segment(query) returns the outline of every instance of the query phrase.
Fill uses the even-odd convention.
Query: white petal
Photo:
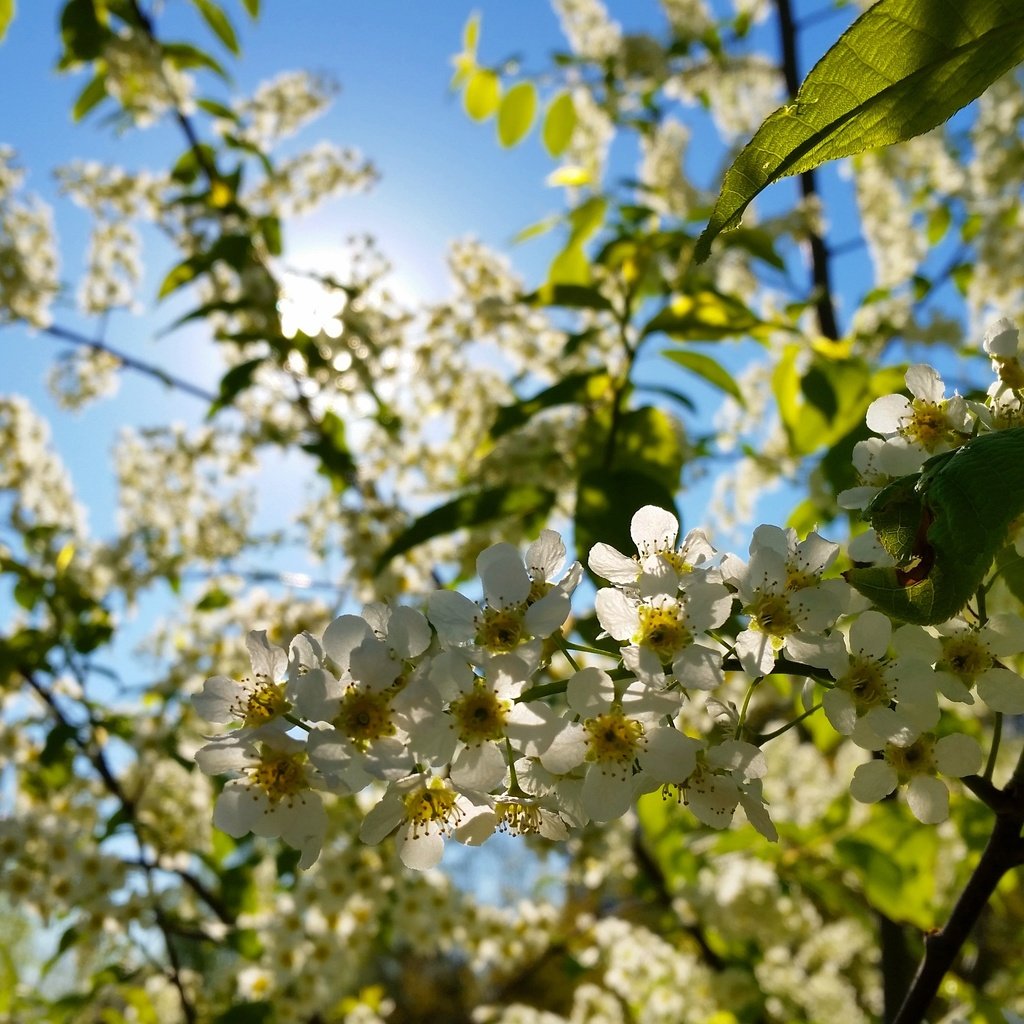
[[[994,667],[987,670],[978,678],[976,687],[979,696],[992,710],[1009,714],[1024,714],[1024,678],[1008,669]]]
[[[526,566],[535,579],[549,580],[554,576],[564,563],[566,555],[566,547],[560,535],[555,530],[545,529],[541,533],[537,540],[528,547],[526,554]]]
[[[636,560],[625,556],[616,549],[605,543],[601,542],[591,548],[588,558],[588,564],[592,572],[599,577],[615,584],[628,585],[635,583],[640,572],[640,567]]]
[[[441,860],[444,850],[444,841],[442,836],[435,831],[419,833],[413,836],[412,829],[398,833],[398,850],[400,859],[405,866],[414,870],[428,870],[436,866]]]
[[[515,547],[506,543],[498,543],[484,550],[477,558],[477,568],[483,587],[487,602],[492,608],[503,609],[523,603],[529,595],[532,585],[521,557]]]
[[[936,767],[943,774],[958,778],[975,773],[980,769],[983,758],[982,750],[976,739],[964,734],[955,733],[942,737],[936,741],[933,754]]]
[[[506,763],[503,754],[495,744],[488,742],[476,747],[466,747],[457,756],[451,767],[450,777],[454,784],[462,788],[486,793],[502,782],[506,769]]]
[[[360,827],[359,836],[362,842],[371,845],[377,844],[397,828],[404,818],[404,804],[395,791],[389,791],[380,802],[367,813]]]
[[[525,628],[530,635],[543,638],[549,637],[562,627],[571,609],[570,595],[555,587],[528,608],[523,619]]]
[[[859,766],[855,771],[850,787],[850,794],[859,802],[870,803],[879,801],[895,789],[898,781],[896,772],[889,764],[882,760],[872,760]]]
[[[393,608],[388,629],[388,643],[401,658],[415,658],[429,646],[431,637],[430,627],[426,618],[417,610],[406,606],[400,606]]]
[[[701,746],[699,742],[685,735],[679,730],[667,727],[656,727],[648,731],[646,748],[639,756],[640,765],[655,779],[661,783],[683,783],[692,773],[696,765],[696,755]]]
[[[351,615],[343,615],[332,621],[324,632],[323,643],[325,653],[336,663],[343,674],[347,671],[351,651],[372,634],[370,626],[361,616]]]
[[[885,435],[897,433],[905,417],[911,413],[910,403],[906,397],[901,395],[892,394],[878,398],[869,405],[866,415],[866,423],[869,429],[876,433]]]
[[[603,822],[619,818],[629,810],[633,797],[633,787],[631,773],[627,770],[620,772],[605,772],[596,764],[590,764],[584,781],[582,798],[584,810],[594,821]]]
[[[850,630],[850,646],[851,652],[860,654],[874,660],[879,660],[885,655],[892,637],[892,624],[887,616],[878,611],[870,610],[862,613],[853,623]]]
[[[192,696],[192,704],[198,714],[205,720],[212,723],[226,723],[236,717],[231,710],[245,706],[251,692],[238,682],[225,676],[214,676],[205,681],[201,692]]]
[[[263,676],[272,681],[277,681],[283,679],[286,673],[288,659],[287,654],[283,649],[272,644],[268,641],[266,631],[250,631],[246,638],[246,644],[252,663],[253,671],[256,676]]]
[[[608,710],[615,698],[615,683],[607,673],[595,667],[588,667],[578,672],[568,681],[566,693],[568,703],[572,710],[585,717],[592,717]]]
[[[595,610],[601,626],[610,636],[619,641],[631,639],[639,627],[639,617],[636,603],[625,596],[621,591],[611,588],[603,588],[597,592],[595,600]]]
[[[546,770],[556,775],[565,774],[583,763],[587,747],[586,733],[581,725],[573,723],[565,723],[564,727],[556,736],[550,747],[540,757],[541,763]]]
[[[232,780],[225,787],[218,798],[214,808],[213,823],[220,830],[234,837],[240,837],[253,830],[253,825],[267,808],[268,802],[263,791],[249,786],[244,780]]]
[[[637,511],[632,518],[630,532],[641,558],[653,553],[673,549],[679,529],[678,519],[672,512],[652,505],[646,505]]]
[[[470,642],[475,637],[477,617],[481,614],[478,606],[464,595],[455,591],[440,590],[429,594],[427,602],[427,617],[436,629],[442,642],[458,644]]]
[[[905,380],[909,391],[919,399],[931,402],[941,402],[944,397],[945,389],[940,375],[934,368],[926,364],[912,364],[905,373]]]
[[[949,793],[947,787],[940,779],[926,775],[916,775],[910,781],[907,791],[907,801],[914,816],[924,824],[934,824],[947,820],[949,811]]]

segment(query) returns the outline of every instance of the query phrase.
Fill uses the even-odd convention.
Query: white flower
[[[873,431],[884,436],[896,447],[909,447],[918,453],[921,464],[931,455],[957,447],[965,442],[971,434],[971,412],[964,399],[956,395],[946,400],[944,383],[936,370],[924,364],[915,364],[908,369],[905,376],[906,384],[913,398],[892,394],[877,399],[869,406],[866,417],[867,426]]]
[[[852,797],[864,803],[878,802],[899,786],[906,785],[908,803],[913,814],[922,823],[933,824],[946,820],[948,813],[949,794],[945,783],[936,777],[937,773],[959,778],[976,772],[982,764],[982,751],[976,740],[963,734],[953,734],[937,739],[926,734],[907,747],[887,745],[882,760],[873,760],[859,766],[855,772],[850,789]]]
[[[445,838],[452,837],[472,845],[477,845],[493,833],[498,822],[497,816],[484,800],[474,801],[458,791],[446,780],[424,774],[414,774],[390,784],[382,799],[366,816],[360,829],[360,839],[369,844],[376,844],[392,833],[396,833],[399,858],[407,867],[417,870],[426,870],[436,865],[442,858]]]
[[[749,624],[737,637],[735,649],[743,669],[755,677],[771,673],[777,655],[786,647],[788,638],[804,633],[818,634],[833,625],[848,603],[850,590],[844,580],[820,578],[836,559],[839,547],[812,532],[802,543],[798,541],[795,531],[764,525],[756,528],[750,547],[750,562],[746,565],[734,556],[726,556],[722,568],[725,578],[737,588]]]
[[[637,511],[631,521],[631,535],[638,552],[638,557],[628,557],[606,543],[599,543],[593,546],[588,557],[589,568],[598,576],[620,587],[631,589],[638,583],[641,573],[657,578],[673,577],[672,586],[659,588],[668,593],[674,592],[676,584],[681,584],[694,569],[707,563],[716,553],[702,530],[691,530],[677,549],[676,541],[679,531],[679,522],[675,515],[668,511],[648,504]]]
[[[251,631],[245,639],[252,666],[252,674],[237,681],[224,676],[215,676],[207,679],[201,692],[193,696],[192,703],[198,713],[208,722],[223,723],[239,720],[245,728],[262,728],[272,723],[286,729],[290,726],[281,717],[291,708],[295,695],[293,682],[279,682],[287,673],[289,658],[285,651],[268,641],[266,631]]]
[[[526,564],[512,544],[500,543],[483,550],[477,560],[477,568],[484,590],[484,608],[456,591],[435,591],[428,599],[427,615],[443,646],[475,645],[488,655],[514,652],[531,667],[539,660],[540,642],[561,628],[570,611],[570,598],[582,576],[582,567],[575,561],[560,581],[553,583],[549,577],[558,571],[565,557],[565,546],[555,531],[545,530],[527,551]]]
[[[244,777],[228,781],[218,798],[214,810],[214,825],[231,836],[240,837],[249,832],[266,837],[278,836],[301,852],[300,868],[310,867],[318,859],[328,821],[319,795],[313,785],[323,785],[323,781],[308,763],[303,744],[279,731],[267,729],[260,732],[234,733],[216,740],[197,751],[196,762],[205,774],[219,774],[226,771],[243,771]]]
[[[936,724],[939,718],[936,687],[930,661],[922,659],[892,659],[888,656],[892,633],[891,621],[880,612],[870,610],[861,614],[851,625],[848,650],[841,637],[835,633],[827,639],[790,639],[787,652],[796,660],[829,670],[836,685],[826,692],[822,701],[826,717],[835,729],[866,749],[875,750],[890,742],[905,746]]]

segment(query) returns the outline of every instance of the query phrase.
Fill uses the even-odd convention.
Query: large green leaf
[[[957,614],[977,590],[1006,541],[1011,522],[1024,511],[1024,428],[1012,428],[979,436],[953,452],[941,454],[927,461],[920,474],[901,478],[879,491],[863,514],[876,531],[880,542],[896,563],[895,567],[854,568],[846,573],[847,581],[889,614],[904,621],[923,624],[939,623]]]
[[[491,437],[496,439],[523,425],[541,411],[564,404],[586,404],[606,393],[610,385],[610,377],[603,371],[598,370],[570,374],[553,385],[530,398],[499,408],[491,432]]]
[[[732,396],[741,406],[745,406],[745,399],[736,381],[718,361],[706,354],[688,349],[670,349],[661,353],[667,358],[693,373],[703,378],[706,382]]]
[[[693,258],[700,263],[708,257],[713,239],[723,230],[737,225],[746,206],[764,188],[782,177],[807,171],[827,161],[909,139],[939,125],[980,94],[997,78],[1024,59],[1024,9],[1018,0],[880,0],[857,19],[808,75],[794,100],[768,117],[728,171],[708,226],[697,242]]]
[[[460,528],[475,526],[502,518],[513,517],[521,523],[525,519],[543,518],[552,506],[555,496],[550,490],[531,485],[522,485],[517,487],[502,486],[467,493],[427,513],[415,521],[394,539],[378,560],[377,569],[381,569],[397,556],[430,539],[451,533]]]

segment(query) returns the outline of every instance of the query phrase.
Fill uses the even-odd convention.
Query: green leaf
[[[211,405],[206,417],[210,419],[221,409],[230,405],[236,396],[250,386],[254,375],[259,366],[264,362],[264,358],[255,358],[232,367],[223,377],[220,382],[218,397]]]
[[[502,486],[467,493],[433,510],[416,520],[393,541],[382,554],[377,563],[378,572],[397,556],[432,538],[449,534],[461,528],[476,526],[499,519],[512,518],[518,520],[543,520],[553,504],[555,496],[550,490],[531,485],[521,485],[517,487]]]
[[[808,75],[794,100],[770,115],[727,172],[708,226],[698,240],[693,258],[699,263],[708,257],[713,239],[724,230],[736,225],[749,202],[765,187],[783,177],[812,169],[827,161],[909,139],[941,124],[1024,58],[1024,13],[1016,0],[880,0],[857,19]]]
[[[549,281],[536,291],[525,297],[524,301],[537,305],[600,310],[609,310],[613,308],[611,302],[595,287],[588,285],[565,283],[554,283]],[[589,269],[586,274],[589,278]]]
[[[0,0],[0,42],[2,42],[5,36],[9,26],[15,14],[16,10],[15,0]]]
[[[344,421],[335,413],[327,410],[319,425],[319,437],[314,441],[301,445],[302,449],[317,458],[319,462],[317,472],[329,479],[335,492],[340,493],[350,484],[356,468],[354,459],[348,446]]]
[[[196,610],[202,612],[219,609],[230,605],[233,599],[230,594],[218,587],[214,586],[206,592],[200,600],[195,605]]]
[[[538,292],[542,292],[547,288],[556,288],[560,286],[586,287],[590,285],[591,278],[590,265],[582,245],[573,241],[555,257],[549,268],[547,282]]]
[[[464,93],[464,107],[467,114],[473,119],[479,121],[486,120],[494,114],[498,107],[501,95],[501,87],[499,78],[493,71],[486,69],[478,69],[470,77]]]
[[[162,43],[161,49],[164,55],[169,60],[179,69],[186,69],[204,67],[213,72],[225,81],[230,81],[230,77],[222,66],[213,56],[191,44],[174,42]]]
[[[496,439],[521,426],[539,412],[559,405],[587,403],[601,397],[609,387],[610,379],[604,371],[589,371],[569,375],[533,397],[499,408],[490,432],[491,439]]]
[[[693,294],[676,296],[643,327],[642,337],[657,332],[662,332],[680,340],[695,341],[710,341],[738,335],[749,334],[765,323],[738,299],[710,290],[703,290]]]
[[[515,84],[501,99],[497,117],[497,131],[500,144],[507,148],[513,147],[523,140],[529,132],[535,119],[537,107],[537,96],[536,89],[532,82],[526,81]]]
[[[250,17],[254,20],[258,18],[260,13],[260,0],[242,0],[244,6]]]
[[[661,353],[667,358],[702,378],[713,386],[732,396],[740,405],[745,407],[745,400],[736,381],[719,362],[705,354],[691,350],[670,349]]]
[[[567,90],[556,95],[549,104],[545,116],[542,131],[542,141],[549,154],[555,158],[561,156],[569,146],[577,123],[577,116],[571,95]]]
[[[197,254],[181,262],[170,271],[162,283],[158,292],[158,298],[161,299],[209,270],[215,262],[222,261],[240,272],[252,256],[252,241],[247,235],[225,235],[217,240],[207,252]]]
[[[102,102],[108,95],[106,87],[106,73],[101,71],[92,78],[80,92],[72,108],[72,119],[77,122],[83,119],[88,113]]]
[[[927,238],[929,246],[936,246],[945,235],[951,223],[952,217],[949,205],[945,202],[930,211],[927,221]]]
[[[212,0],[191,0],[209,27],[225,46],[229,50],[236,55],[240,54],[240,49],[236,33],[230,20],[222,8]]]
[[[61,14],[61,35],[67,57],[74,61],[88,62],[101,56],[110,32],[99,20],[93,0],[68,0]]]
[[[957,614],[977,591],[998,552],[1004,548],[1011,522],[1024,511],[1024,428],[1017,427],[978,436],[960,448],[931,458],[919,474],[901,478],[879,491],[863,514],[878,534],[879,541],[896,562],[895,567],[854,568],[845,574],[848,582],[894,618],[921,625],[942,622]]]
[[[196,105],[201,109],[214,116],[237,124],[239,118],[238,113],[224,104],[217,101],[206,98],[200,98],[196,100]]]

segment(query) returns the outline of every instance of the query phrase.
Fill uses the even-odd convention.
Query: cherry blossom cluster
[[[761,746],[800,719],[762,735],[749,728],[746,713],[757,684],[771,673],[806,679],[803,717],[820,709],[832,728],[866,753],[850,785],[854,799],[872,803],[904,785],[911,810],[924,823],[947,818],[949,793],[939,776],[964,777],[981,768],[982,750],[974,736],[950,730],[942,709],[982,702],[995,713],[1024,714],[1024,679],[1006,663],[1024,650],[1024,620],[1012,613],[957,618],[933,628],[895,624],[854,592],[834,568],[840,547],[813,532],[801,541],[795,531],[764,524],[754,531],[747,559],[717,552],[701,529],[679,539],[679,522],[670,511],[646,505],[632,517],[633,556],[600,542],[588,554],[590,573],[611,585],[598,589],[593,606],[608,647],[588,647],[571,640],[571,598],[584,576],[579,561],[564,569],[567,551],[559,534],[546,529],[523,555],[509,543],[492,544],[476,561],[482,596],[476,601],[453,589],[431,593],[424,610],[376,603],[333,620],[320,638],[303,631],[284,650],[257,630],[247,636],[253,672],[241,682],[221,675],[208,679],[193,704],[207,721],[237,726],[199,749],[196,760],[207,774],[235,773],[215,803],[214,823],[232,835],[280,836],[301,851],[303,867],[318,858],[328,821],[321,794],[378,793],[359,830],[369,844],[395,834],[402,862],[423,870],[439,862],[446,837],[476,846],[498,831],[563,839],[586,823],[616,820],[644,793],[659,791],[684,803],[702,824],[724,829],[740,806],[747,820],[770,841],[778,837],[762,792],[768,764]],[[843,496],[848,507],[862,507],[887,480],[918,470],[930,456],[966,442],[977,430],[999,429],[1020,422],[1022,368],[1015,328],[1001,320],[984,340],[998,379],[984,404],[947,396],[937,371],[919,364],[905,374],[910,395],[878,398],[867,411],[867,424],[881,436],[860,443],[854,456],[865,483]],[[742,710],[727,694],[746,676]]]

